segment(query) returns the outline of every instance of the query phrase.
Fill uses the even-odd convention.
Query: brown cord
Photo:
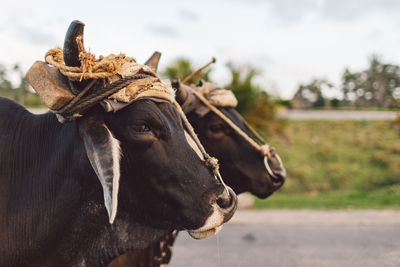
[[[118,73],[122,68],[125,63],[130,63],[134,60],[125,56],[124,54],[116,55],[110,55],[107,57],[100,57],[97,61],[93,54],[86,52],[83,45],[82,36],[78,36],[76,40],[78,44],[79,52],[79,59],[81,63],[81,67],[76,67],[66,66],[64,61],[63,52],[61,48],[50,49],[45,56],[45,61],[49,64],[57,68],[63,75],[67,77],[71,86],[71,81],[79,81],[93,79],[82,91],[77,93],[76,90],[72,90],[77,95],[69,103],[60,109],[53,112],[62,116],[64,122],[70,121],[79,116],[85,111],[97,103],[110,96],[131,84],[135,80],[153,77],[146,74],[137,74],[122,78],[104,87],[103,86],[103,79],[109,78]],[[101,83],[101,86],[95,86],[97,82]],[[96,90],[91,90],[94,86]]]
[[[223,120],[236,132],[241,136],[257,150],[263,155],[261,156],[266,156],[269,158],[272,158],[270,146],[268,144],[260,145],[251,138],[242,130],[227,117],[218,109],[213,105],[201,94],[192,88],[192,87],[189,86],[185,88],[187,88],[206,106],[211,110]],[[251,129],[250,125],[246,125],[253,131],[251,132],[255,132],[255,131]],[[257,139],[259,136],[257,133],[256,135]]]
[[[203,146],[197,136],[194,130],[181,107],[175,99],[173,103],[177,109],[179,113],[181,116],[183,123],[189,134],[194,141],[198,147],[205,161],[206,166],[208,166],[212,171],[215,177],[224,187],[229,195],[229,191],[219,172],[219,166],[218,159],[215,158],[210,156],[205,150]]]
[[[102,88],[90,91],[100,79],[108,78],[116,74],[124,63],[133,61],[122,54],[115,56],[110,56],[96,60],[93,54],[86,52],[83,44],[82,37],[78,36],[76,40],[80,51],[79,56],[81,67],[71,67],[64,64],[63,52],[61,48],[51,49],[46,53],[45,58],[47,63],[59,69],[62,74],[71,80],[93,79],[84,90],[77,95],[72,101],[59,110],[54,112],[61,115],[64,122],[70,121],[77,117],[81,116],[83,112],[102,100],[107,98],[131,84],[135,80],[153,77],[149,75],[138,74],[120,79]],[[186,117],[181,107],[174,98],[173,103],[178,110],[185,126],[190,135],[200,150],[204,158],[206,164],[212,171],[214,175],[221,183],[225,188],[229,195],[229,192],[219,172],[218,160],[210,156],[205,150]],[[164,93],[165,90],[155,89],[150,89],[156,98],[159,93]],[[143,91],[149,90],[149,88],[145,87],[135,91],[133,98],[138,95]],[[215,62],[215,57],[210,63],[187,78],[193,77],[204,68]]]
[[[64,62],[63,53],[61,48],[50,49],[45,56],[45,61],[49,64],[59,69],[62,74],[70,79],[70,80],[79,81],[90,79],[97,79],[108,78],[116,74],[121,68],[123,64],[128,63],[133,61],[133,59],[125,56],[124,54],[115,55],[111,55],[107,57],[102,57],[96,60],[94,55],[85,51],[82,42],[81,38],[77,37],[77,41],[79,46],[80,53],[79,54],[79,58],[82,66],[78,67],[66,66]]]
[[[268,144],[260,145],[251,138],[227,117],[219,110],[212,104],[200,93],[191,87],[187,86],[188,89],[205,105],[217,115],[222,119],[235,131],[254,147],[257,150],[261,152],[262,156],[265,156],[269,158],[273,157],[272,150]],[[212,60],[204,66],[194,72],[185,78],[182,82],[184,84],[188,84],[192,79],[198,75],[205,69],[211,65],[211,64],[216,62],[216,58],[212,58]],[[254,130],[251,127],[246,121],[245,123],[246,127],[252,132],[259,141],[265,142],[261,136]],[[203,92],[204,95],[210,92]]]
[[[64,118],[66,122],[73,120],[75,117],[79,117],[84,112],[96,104],[112,95],[116,92],[127,86],[136,80],[151,77],[148,75],[138,74],[121,79],[113,83],[101,88],[91,91],[92,93],[85,95],[99,80],[95,80],[92,82],[67,105],[61,109],[53,112],[60,114]]]

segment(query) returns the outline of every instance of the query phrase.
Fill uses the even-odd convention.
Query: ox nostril
[[[226,187],[227,190],[224,190],[218,197],[215,204],[217,204],[219,209],[220,214],[223,216],[223,223],[224,223],[230,220],[235,212],[237,207],[237,197],[235,193],[230,187]]]
[[[281,174],[277,173],[275,173],[275,177],[271,177],[272,183],[273,183],[275,187],[279,188],[280,187],[284,184],[285,180],[285,176]]]
[[[227,190],[223,190],[223,191],[218,197],[216,201],[217,205],[221,208],[223,209],[227,209],[231,207],[233,203],[232,193],[233,194],[234,194],[232,190],[232,192],[228,192]],[[230,189],[229,191],[231,191]]]
[[[232,199],[227,191],[228,190],[224,190],[222,194],[220,195],[219,196],[216,202],[218,205],[220,207],[224,209],[228,208],[231,204]]]

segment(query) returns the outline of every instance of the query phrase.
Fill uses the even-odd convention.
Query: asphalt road
[[[170,266],[175,267],[186,266],[294,266],[363,266],[400,266],[400,211],[329,211],[325,212],[305,211],[263,211],[259,212],[247,211],[238,211],[231,222],[226,225],[219,234],[204,240],[195,240],[189,237],[187,233],[181,232],[175,245],[173,257]]]
[[[389,111],[352,111],[330,110],[287,110],[278,114],[278,117],[283,118],[294,120],[394,120],[398,116],[399,112]]]

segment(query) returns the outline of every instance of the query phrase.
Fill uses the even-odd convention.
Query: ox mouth
[[[260,192],[262,193],[258,192],[253,194],[255,195],[259,198],[261,199],[265,199],[271,196],[274,192],[275,191],[270,191],[266,192]]]
[[[206,230],[189,230],[187,231],[190,236],[195,239],[204,239],[209,237],[212,235],[216,234],[222,229],[222,225],[220,225],[220,226]]]

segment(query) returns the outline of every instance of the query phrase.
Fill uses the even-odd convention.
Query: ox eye
[[[224,126],[221,124],[211,124],[209,127],[209,128],[212,132],[216,133],[220,132],[224,130]]]
[[[150,132],[151,130],[148,126],[147,124],[142,123],[140,124],[132,125],[131,128],[134,132],[141,133]]]

